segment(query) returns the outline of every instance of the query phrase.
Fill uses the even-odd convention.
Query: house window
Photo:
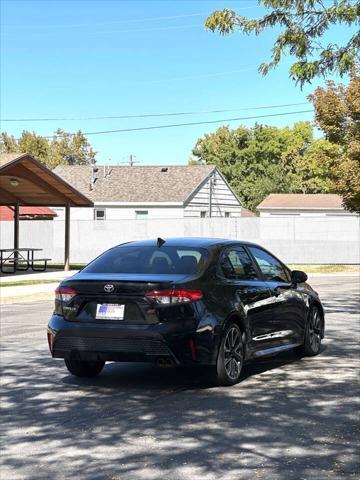
[[[225,218],[229,218],[230,216],[230,212],[225,212]]]
[[[137,210],[136,209],[135,214],[136,219],[147,219],[148,217],[148,211],[146,210]]]
[[[102,221],[106,219],[106,214],[105,209],[94,209],[94,220],[97,221]]]
[[[206,211],[200,211],[200,218],[205,218],[206,216]]]

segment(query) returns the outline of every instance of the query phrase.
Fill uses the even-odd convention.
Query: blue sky
[[[280,67],[264,78],[257,73],[258,65],[269,58],[271,47],[278,31],[269,31],[255,38],[240,34],[224,37],[205,31],[203,25],[205,17],[214,10],[226,7],[234,8],[245,16],[259,16],[264,12],[255,1],[111,1],[3,1],[1,3],[1,118],[70,117],[109,116],[230,109],[235,111],[220,114],[204,113],[198,115],[146,118],[34,122],[2,122],[1,128],[16,136],[24,129],[34,131],[42,135],[51,135],[58,126],[68,131],[80,130],[87,132],[122,129],[177,123],[204,121],[310,109],[310,104],[266,110],[241,110],[250,107],[306,102],[306,97],[321,81],[315,82],[301,91],[288,77],[289,59]],[[88,136],[97,153],[98,164],[124,162],[129,154],[134,154],[141,164],[186,164],[196,140],[207,132],[215,131],[222,123],[155,130]],[[311,112],[280,117],[258,119],[258,122],[279,126],[290,125],[299,120],[312,120]],[[241,124],[252,127],[256,120],[225,122],[235,127]],[[337,28],[334,33],[339,40],[347,33],[347,29]]]

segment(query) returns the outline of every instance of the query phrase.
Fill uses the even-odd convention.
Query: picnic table
[[[30,268],[34,271],[45,271],[47,267],[47,262],[51,260],[50,258],[35,258],[35,252],[40,252],[43,250],[40,248],[6,248],[4,249],[0,249],[0,269],[2,273],[15,273],[15,271],[25,271]],[[11,269],[5,269],[11,267]]]

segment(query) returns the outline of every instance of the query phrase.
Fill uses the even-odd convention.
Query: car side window
[[[259,248],[255,247],[249,247],[249,248],[257,263],[266,281],[288,282],[289,278],[287,273],[280,262],[274,257],[265,251]]]
[[[225,251],[220,260],[220,269],[224,277],[229,279],[242,280],[258,280],[258,276],[256,270],[250,257],[246,251],[243,247],[236,247]]]

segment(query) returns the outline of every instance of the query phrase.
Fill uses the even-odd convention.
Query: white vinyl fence
[[[360,264],[360,217],[351,216],[343,217],[299,217],[273,218],[269,217],[237,218],[199,218],[138,220],[107,220],[103,221],[81,220],[71,220],[71,263],[86,263],[108,248],[127,241],[161,237],[212,237],[245,240],[263,245],[287,263],[322,264]],[[64,254],[64,221],[20,221],[20,247],[38,247],[44,250],[43,254],[56,262],[63,262]],[[8,221],[0,222],[0,236],[1,248],[13,247],[13,223]]]

